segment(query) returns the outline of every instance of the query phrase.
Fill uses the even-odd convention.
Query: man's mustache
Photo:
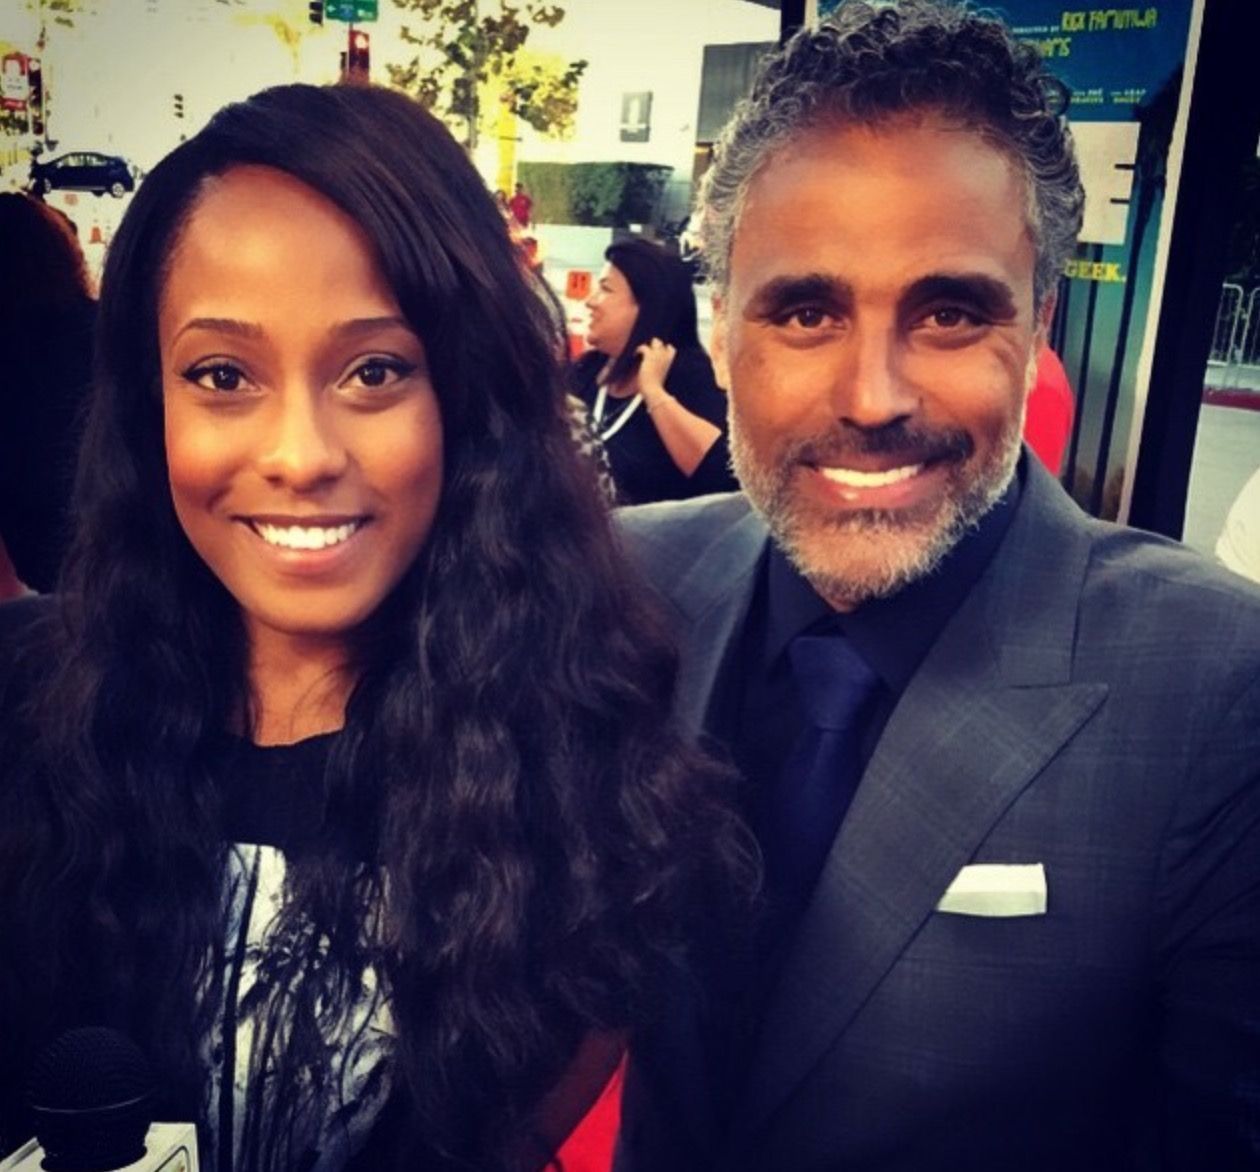
[[[928,428],[918,425],[894,423],[877,428],[865,429],[842,423],[825,434],[795,441],[784,454],[788,462],[827,466],[841,465],[854,456],[896,456],[902,464],[923,464],[950,461],[959,462],[968,458],[974,450],[974,442],[967,430]]]

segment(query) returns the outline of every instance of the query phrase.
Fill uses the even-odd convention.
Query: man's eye
[[[204,389],[222,392],[233,392],[239,390],[245,379],[244,373],[236,366],[226,363],[210,363],[191,368],[184,373],[183,377]]]
[[[792,309],[782,314],[779,320],[780,324],[793,326],[807,330],[815,330],[825,325],[831,316],[825,309],[815,306],[805,306]]]
[[[949,330],[979,325],[980,319],[974,314],[957,306],[950,306],[937,309],[928,314],[926,318],[927,323],[937,328]]]

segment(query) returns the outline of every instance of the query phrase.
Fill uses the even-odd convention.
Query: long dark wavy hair
[[[695,295],[690,273],[680,260],[652,242],[639,237],[615,242],[605,250],[605,259],[620,271],[628,283],[638,305],[638,313],[626,345],[619,355],[609,355],[614,361],[607,380],[615,384],[628,378],[637,368],[639,360],[636,352],[639,346],[657,338],[679,348],[700,348]]]
[[[287,85],[227,107],[148,175],[113,242],[103,280],[95,389],[76,485],[78,533],[41,663],[53,665],[5,739],[0,807],[0,1012],[5,1062],[18,1069],[59,1030],[89,1021],[120,1025],[149,1052],[162,1078],[162,1117],[197,1115],[204,1101],[200,1054],[219,1000],[213,986],[225,856],[216,765],[226,729],[249,727],[245,630],[236,604],[197,556],[178,525],[166,481],[156,313],[167,263],[207,179],[244,164],[278,167],[342,207],[364,231],[408,322],[423,341],[441,406],[446,472],[435,524],[417,560],[357,640],[357,678],[322,786],[326,828],[371,814],[376,858],[365,862],[325,851],[290,861],[283,918],[290,939],[327,942],[328,963],[295,985],[273,1060],[279,1130],[326,1063],[318,1022],[334,1021],[370,963],[383,974],[394,1024],[393,1081],[413,1122],[406,1166],[497,1169],[589,1031],[631,1029],[649,1015],[659,980],[686,960],[688,938],[749,886],[747,841],[726,804],[727,775],[683,744],[669,722],[675,660],[616,545],[592,482],[568,438],[551,318],[515,258],[499,212],[467,158],[439,123],[401,95],[369,88]],[[283,1144],[270,1147],[269,1165],[285,1166]]]

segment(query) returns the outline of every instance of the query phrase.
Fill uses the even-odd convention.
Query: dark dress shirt
[[[934,572],[889,597],[871,600],[849,613],[837,613],[821,598],[776,545],[770,544],[741,643],[740,668],[732,680],[732,696],[725,712],[736,719],[713,731],[731,748],[746,780],[749,796],[773,789],[780,766],[805,723],[786,651],[791,639],[811,628],[834,630],[846,637],[880,678],[880,694],[862,738],[862,761],[868,763],[899,698],[944,626],[989,564],[1014,514],[1020,491],[1020,474],[981,522],[954,547]]]

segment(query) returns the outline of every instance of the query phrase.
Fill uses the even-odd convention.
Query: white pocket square
[[[936,906],[938,912],[991,917],[1010,917],[1044,915],[1047,909],[1047,891],[1044,864],[975,864],[963,866]]]

